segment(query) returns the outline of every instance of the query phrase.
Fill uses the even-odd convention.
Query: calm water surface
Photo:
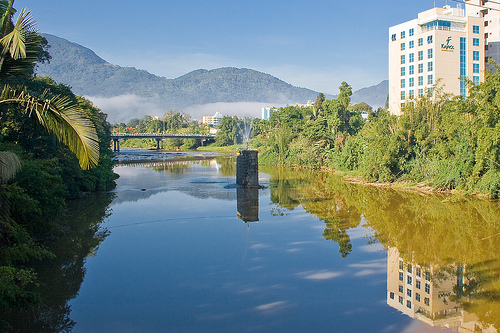
[[[494,333],[500,326],[500,242],[500,207],[498,203],[398,192],[340,182],[334,174],[263,167],[260,171],[262,190],[247,190],[231,187],[235,179],[235,159],[218,157],[199,161],[166,161],[116,166],[115,170],[120,176],[108,216],[91,237],[91,255],[79,262],[80,272],[68,297],[71,312],[60,303],[74,332],[424,332],[489,330]]]

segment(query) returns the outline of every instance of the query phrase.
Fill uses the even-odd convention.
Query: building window
[[[407,296],[411,297],[412,295],[412,290],[408,288],[407,289]]]
[[[418,73],[423,73],[423,63],[419,63],[421,64],[418,64]]]
[[[427,37],[427,43],[429,44],[433,43],[433,36],[431,35]]]
[[[431,281],[431,276],[430,272],[426,272],[425,274],[425,278],[427,281]]]
[[[412,48],[414,48],[414,41],[409,41],[409,46],[410,50]]]
[[[393,292],[390,292],[390,298],[393,299],[394,299],[395,295]]]
[[[479,34],[479,26],[473,25],[473,33]]]
[[[460,37],[460,94],[465,98],[467,94],[467,86],[466,82],[467,72],[467,55],[466,42],[466,38],[462,37]],[[430,282],[430,278],[429,276],[429,280]],[[426,278],[427,280],[427,275]]]
[[[425,286],[425,292],[428,294],[430,294],[430,284],[426,283]]]
[[[428,49],[428,59],[432,59],[433,57],[433,49]]]
[[[473,51],[473,60],[475,61],[479,61],[479,51]]]
[[[433,75],[428,75],[428,83],[426,84],[432,85],[433,83]]]
[[[409,300],[407,300],[407,307],[411,309],[411,301]]]
[[[401,55],[401,64],[405,64],[405,55]]]
[[[401,91],[400,96],[401,96],[401,100],[404,100],[405,98],[405,91]],[[399,279],[402,281],[403,281],[403,273],[400,273]]]
[[[480,84],[479,83],[479,76],[473,76],[473,83],[476,85]]]
[[[403,297],[401,296],[399,296],[399,300],[398,298],[400,304],[403,304]]]
[[[418,51],[418,59],[419,61],[423,60],[423,51]]]
[[[411,276],[407,276],[407,283],[408,285],[412,285],[412,277]]]
[[[410,37],[414,35],[414,28],[410,28],[412,29],[409,29],[409,35]]]
[[[473,64],[473,73],[479,73],[479,64]]]
[[[418,279],[416,282],[416,287],[417,289],[421,289],[421,283]]]
[[[418,85],[421,86],[423,85],[423,76],[419,76],[418,79]],[[421,89],[419,89],[419,96],[422,96],[423,94],[423,90]],[[422,94],[420,94],[420,90],[422,90]]]
[[[398,291],[401,293],[403,293],[404,288],[403,287],[402,285],[399,285],[399,287]]]
[[[427,93],[429,97],[432,97],[433,95],[433,89],[434,88],[430,87],[427,89]]]
[[[473,38],[473,46],[479,46],[479,38]]]
[[[421,97],[424,95],[423,90],[424,89],[418,89],[418,96]]]
[[[414,90],[409,90],[409,99],[413,99],[414,97]]]
[[[423,38],[419,38],[418,41],[418,46],[422,46],[423,44]]]
[[[405,50],[405,43],[401,43],[401,50]]]
[[[433,71],[433,62],[431,61],[429,62],[428,63],[428,70],[429,72]]]
[[[401,79],[401,88],[405,88],[405,79]]]
[[[401,67],[401,76],[405,76],[405,67]]]
[[[405,37],[405,31],[401,31],[401,39],[404,39]]]
[[[417,293],[415,295],[416,300],[419,302],[420,302],[420,295],[421,294]]]
[[[484,33],[484,39],[487,39],[488,37],[488,33]]]
[[[417,275],[419,277],[421,277],[421,268],[417,268],[416,276]]]
[[[409,87],[414,87],[414,78],[409,78]]]
[[[414,65],[410,65],[409,68],[409,75],[413,75],[414,73]]]
[[[429,298],[425,297],[427,298],[424,298],[424,302],[428,307],[430,303]]]
[[[403,260],[402,262],[400,259],[399,264],[399,269],[402,270],[403,270],[404,266]]]
[[[410,53],[409,56],[409,61],[410,63],[414,62],[414,53]]]
[[[407,268],[408,273],[410,273],[411,275],[412,271],[412,266],[410,263]]]
[[[392,34],[391,39],[392,41],[396,41],[396,34]]]

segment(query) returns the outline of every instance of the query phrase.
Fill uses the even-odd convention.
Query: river
[[[59,257],[38,267],[45,302],[37,311],[26,314],[17,324],[21,331],[56,332],[63,331],[86,332],[390,332],[497,331],[500,327],[500,203],[438,195],[424,195],[346,183],[333,173],[265,167],[259,169],[261,189],[235,189],[235,159],[227,156],[149,153],[140,161],[115,166],[118,187],[109,195],[93,196],[73,205],[72,231],[52,248]],[[142,155],[144,151],[124,150],[121,157]]]

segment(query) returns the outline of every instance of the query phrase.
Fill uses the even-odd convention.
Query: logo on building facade
[[[452,37],[450,36],[446,39],[446,43],[441,44],[441,49],[442,51],[446,51],[453,52],[454,50],[454,45],[450,45],[450,44]]]

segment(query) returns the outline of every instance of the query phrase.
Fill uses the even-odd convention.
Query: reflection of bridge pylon
[[[245,222],[259,222],[259,188],[253,187],[255,188],[237,188],[237,217]]]

